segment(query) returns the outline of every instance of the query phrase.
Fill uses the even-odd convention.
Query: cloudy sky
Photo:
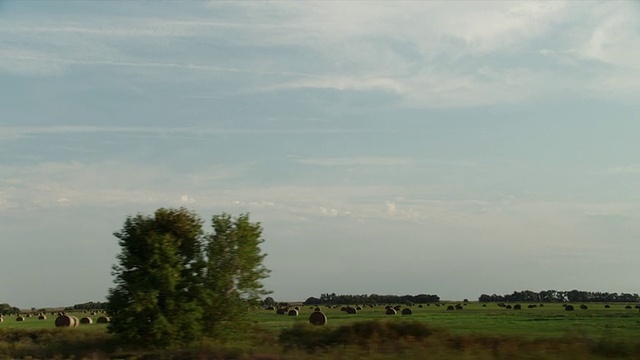
[[[189,207],[206,219],[215,214],[248,212],[264,226],[266,265],[273,271],[266,283],[276,300],[301,300],[327,292],[343,294],[436,294],[445,299],[477,298],[481,294],[543,289],[639,292],[640,214],[640,5],[636,2],[262,2],[4,1],[0,6],[0,301],[23,307],[55,306],[103,300],[112,284],[111,267],[119,250],[113,232],[120,229],[126,216],[163,207]]]

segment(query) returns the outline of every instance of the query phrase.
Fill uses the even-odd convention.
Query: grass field
[[[640,314],[638,309],[625,309],[626,304],[617,304],[605,309],[604,304],[589,304],[587,310],[582,310],[574,303],[575,311],[565,311],[561,304],[544,304],[544,306],[530,309],[524,304],[521,310],[507,309],[499,307],[493,302],[484,307],[478,303],[470,303],[461,310],[446,310],[446,306],[435,306],[411,307],[413,315],[385,315],[385,310],[383,306],[371,308],[365,307],[355,315],[347,314],[339,309],[320,307],[328,318],[327,326],[336,326],[359,320],[370,320],[374,319],[396,321],[418,320],[432,326],[445,329],[457,334],[472,334],[513,335],[532,338],[576,335],[594,337],[608,337],[636,339],[640,338]],[[276,315],[274,311],[259,310],[255,315],[256,322],[268,329],[278,330],[290,326],[296,322],[306,322],[313,309],[308,306],[301,306],[299,317]]]
[[[498,359],[559,358],[594,359],[623,358],[640,359],[640,312],[637,308],[625,309],[626,304],[612,304],[609,309],[600,303],[592,303],[584,310],[574,303],[575,311],[566,311],[560,303],[546,304],[542,307],[530,308],[524,303],[521,310],[503,308],[494,303],[483,304],[471,302],[464,306],[462,310],[446,310],[447,306],[412,306],[412,315],[385,315],[385,306],[365,307],[356,314],[348,314],[337,308],[320,307],[329,320],[323,328],[313,328],[306,324],[315,307],[300,306],[299,316],[278,315],[274,310],[255,310],[250,317],[251,324],[250,338],[236,343],[232,356],[222,355],[211,356],[211,347],[206,350],[207,356],[200,354],[195,358],[242,358],[253,359],[256,352],[269,353],[268,359],[329,358],[396,358],[402,352],[404,358],[425,358],[442,359],[456,357]],[[111,339],[106,330],[106,325],[95,323],[68,329],[56,329],[54,325],[55,315],[43,320],[32,317],[22,322],[15,321],[15,316],[6,316],[0,327],[0,358],[20,357],[38,351],[38,346],[50,346],[46,350],[40,349],[43,358],[50,356],[52,351],[61,351],[69,357],[82,358],[71,350],[65,352],[67,347],[82,350],[80,354],[92,354],[92,345],[97,353],[111,353],[114,347],[99,349]],[[406,340],[393,343],[392,349],[368,346],[364,353],[361,347],[339,347],[310,353],[302,349],[287,352],[277,345],[279,335],[282,343],[282,336],[316,336],[321,331],[328,334],[359,322],[376,321],[384,323],[411,326],[415,321],[426,325],[435,335],[424,341]],[[88,315],[84,313],[71,313],[79,318]],[[57,341],[57,347],[45,345]],[[15,338],[18,345],[8,343]],[[428,348],[430,356],[423,357]],[[301,332],[290,332],[297,327]],[[192,358],[181,353],[182,358]]]

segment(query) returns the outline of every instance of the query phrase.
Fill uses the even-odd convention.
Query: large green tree
[[[231,309],[234,316],[241,314],[246,304],[258,294],[263,293],[261,281],[269,272],[262,265],[263,256],[259,249],[261,229],[259,224],[251,223],[247,215],[242,215],[236,220],[225,214],[213,217],[216,230],[215,219],[224,218],[241,226],[234,225],[225,232],[225,241],[221,242],[217,231],[213,234],[204,234],[202,218],[187,209],[168,209],[160,208],[152,215],[140,214],[126,218],[123,228],[115,234],[122,249],[117,258],[119,263],[112,268],[116,286],[109,291],[107,308],[112,319],[108,328],[121,342],[146,347],[168,347],[184,345],[198,339],[205,334],[213,334],[217,325],[230,317],[224,312],[218,311],[212,312],[216,303]],[[231,283],[222,281],[218,279],[232,279]],[[225,243],[222,247],[215,245]]]
[[[204,302],[207,316],[205,320],[205,328],[208,332],[215,333],[221,323],[225,323],[225,329],[233,330],[252,304],[257,304],[261,296],[270,293],[264,289],[261,281],[268,276],[269,270],[262,265],[265,255],[260,252],[260,244],[264,241],[261,237],[263,227],[258,223],[252,223],[246,213],[234,219],[228,213],[212,216],[213,233],[206,237],[206,255],[207,263],[206,268]]]

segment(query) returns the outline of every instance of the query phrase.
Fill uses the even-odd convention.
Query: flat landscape
[[[326,326],[313,326],[308,323],[309,315],[315,311],[315,306],[294,305],[299,308],[299,316],[279,315],[275,310],[255,309],[248,320],[251,324],[246,335],[230,342],[200,344],[177,355],[169,350],[163,350],[169,358],[253,359],[258,358],[278,359],[373,358],[424,358],[441,359],[457,357],[496,359],[563,358],[599,359],[616,358],[638,359],[640,346],[640,313],[635,304],[610,304],[608,308],[602,303],[588,303],[586,309],[581,309],[579,304],[572,304],[574,311],[565,310],[565,304],[556,303],[534,304],[521,304],[521,309],[509,309],[496,303],[455,303],[449,303],[402,306],[411,310],[411,315],[386,315],[385,305],[364,306],[353,315],[341,310],[344,306],[319,306],[327,318]],[[75,328],[55,328],[53,315],[42,321],[33,316],[17,322],[14,316],[5,316],[0,326],[0,358],[21,357],[48,358],[52,351],[61,358],[136,358],[141,354],[120,349],[111,344],[106,324],[95,324],[95,317],[93,324],[83,324]],[[458,310],[447,310],[448,305],[459,305],[463,308]],[[80,312],[69,313],[80,318],[89,314]],[[389,335],[389,328],[396,328],[396,335]]]

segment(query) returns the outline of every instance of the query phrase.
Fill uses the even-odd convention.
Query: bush
[[[308,324],[298,323],[289,329],[282,330],[279,336],[279,340],[285,350],[300,348],[310,351],[327,348],[334,346],[348,346],[352,345],[364,347],[407,339],[421,340],[429,336],[433,333],[424,323],[416,321],[408,322],[397,322],[375,321],[371,320],[344,325],[337,328],[322,328],[314,327]]]

